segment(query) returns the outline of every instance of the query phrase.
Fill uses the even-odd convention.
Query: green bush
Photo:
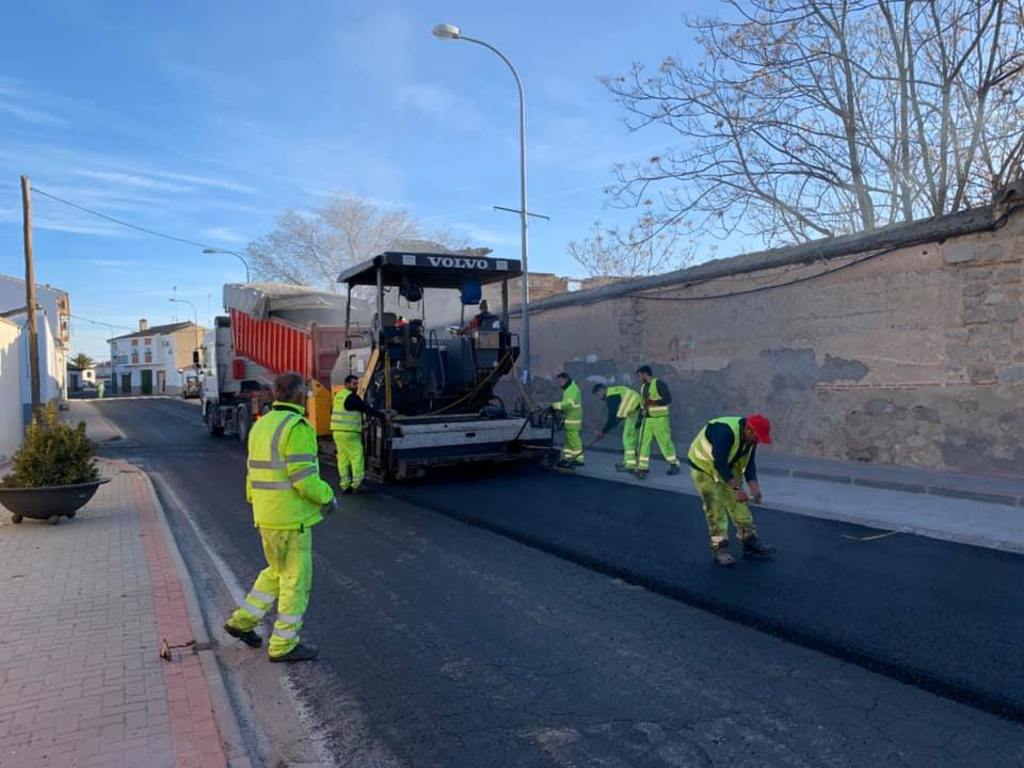
[[[85,483],[100,479],[94,460],[94,444],[87,438],[85,422],[81,422],[73,428],[61,420],[56,404],[50,402],[41,415],[34,418],[27,431],[25,443],[13,456],[14,471],[0,481],[1,486],[11,488],[28,488]]]

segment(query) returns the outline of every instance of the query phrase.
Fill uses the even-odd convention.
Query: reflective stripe
[[[250,460],[247,466],[251,469],[284,469],[286,466],[285,462],[277,461]]]
[[[356,394],[346,389],[337,393],[332,406],[331,421],[331,431],[362,433],[363,415],[360,411],[352,411],[346,410],[345,405],[349,397]]]
[[[296,472],[290,473],[288,476],[289,480],[293,483],[297,482],[316,473],[318,469],[314,464]]]
[[[297,638],[298,634],[295,630],[281,629],[275,626],[272,633],[275,636],[280,637],[284,639],[292,639]]]
[[[295,419],[300,418],[295,414],[290,413],[278,424],[271,441],[271,462],[275,462],[279,464],[281,461],[281,457],[279,447],[279,443],[284,431]]]
[[[582,425],[582,420],[565,420],[563,424],[567,427],[577,427]]]
[[[250,481],[250,487],[254,490],[290,490],[292,486],[289,481]]]
[[[262,619],[266,612],[266,609],[260,609],[246,602],[241,603],[238,607],[257,619]]]
[[[272,603],[277,599],[271,595],[253,588],[249,591],[249,596],[255,597],[255,598],[267,603]]]
[[[285,456],[285,460],[287,463],[310,462],[315,461],[317,457],[315,454],[291,454]]]
[[[294,615],[278,613],[277,617],[277,621],[286,624],[294,624],[298,623],[302,620],[303,616],[302,614]]]

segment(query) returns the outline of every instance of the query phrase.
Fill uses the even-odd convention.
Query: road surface
[[[841,538],[871,533],[853,526],[763,511],[762,532],[784,548],[776,563],[742,563],[730,572],[710,567],[692,498],[564,475],[523,472],[504,479],[477,473],[473,478],[441,479],[359,498],[344,497],[345,511],[316,528],[314,592],[306,637],[321,647],[321,661],[285,673],[311,727],[338,765],[479,766],[483,765],[732,766],[1008,766],[1024,764],[1024,726],[1015,720],[1020,702],[1021,580],[1024,562],[1016,556],[901,536],[864,543]],[[164,399],[98,402],[97,408],[127,436],[103,450],[131,460],[153,473],[214,624],[231,607],[204,566],[210,549],[230,578],[247,586],[263,562],[242,492],[245,455],[236,440],[206,436],[194,406]],[[225,653],[252,670],[268,668],[260,653],[243,653],[218,631]],[[970,707],[891,677],[914,678],[974,704]],[[830,651],[828,655],[758,630],[758,626]],[[835,656],[876,664],[891,674],[881,675]]]

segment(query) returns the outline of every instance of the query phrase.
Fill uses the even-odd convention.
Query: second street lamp
[[[205,254],[223,254],[232,255],[241,261],[245,269],[246,275],[246,282],[251,282],[250,271],[248,261],[240,254],[232,250],[216,248],[204,248],[202,252]]]
[[[522,370],[523,382],[528,385],[530,381],[530,333],[528,307],[529,293],[528,249],[528,223],[526,174],[525,103],[524,92],[521,80],[517,71],[508,58],[498,49],[484,41],[462,35],[460,29],[453,24],[442,23],[433,27],[432,34],[440,39],[461,40],[476,44],[486,48],[498,56],[507,66],[511,72],[516,84],[519,101],[520,177],[521,258],[522,266],[521,288],[522,336]]]

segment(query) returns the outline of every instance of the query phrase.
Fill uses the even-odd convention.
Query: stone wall
[[[537,273],[531,272],[529,276],[530,302],[535,303],[546,299],[550,297],[567,293],[569,289],[569,278],[558,276],[552,273]],[[493,284],[485,287],[483,295],[487,300],[492,311],[496,311],[501,305],[501,284]],[[509,281],[509,299],[510,307],[518,307],[521,288],[521,277]]]
[[[539,397],[555,398],[554,374],[565,369],[585,386],[585,430],[591,435],[604,418],[604,406],[589,394],[594,382],[636,384],[635,367],[646,362],[670,385],[674,398],[672,417],[676,440],[682,449],[707,417],[760,410],[772,418],[778,453],[1024,476],[1024,284],[1022,278],[1024,211],[983,210],[863,235],[712,262],[669,275],[531,303],[533,370]]]

